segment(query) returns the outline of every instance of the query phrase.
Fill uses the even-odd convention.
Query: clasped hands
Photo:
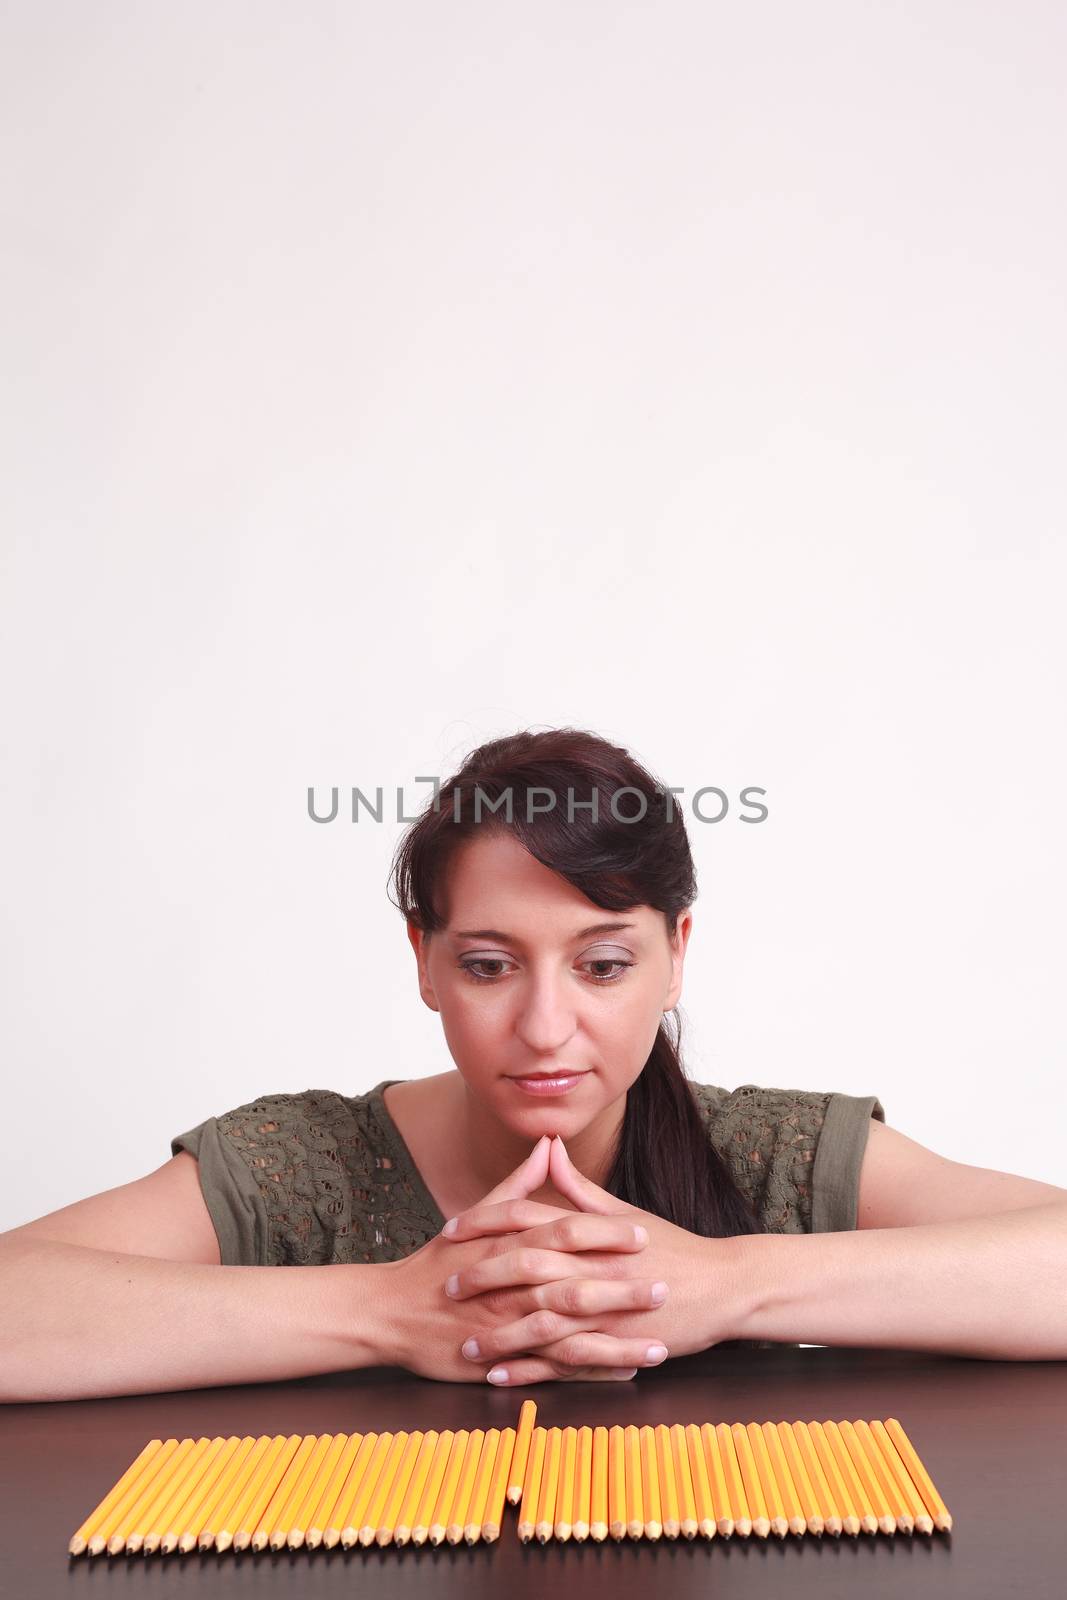
[[[435,1239],[394,1267],[416,1275],[435,1307],[419,1306],[400,1342],[405,1364],[428,1375],[466,1382],[477,1375],[508,1387],[556,1379],[629,1379],[641,1368],[738,1336],[733,1241],[699,1236],[611,1195],[573,1168],[562,1140],[545,1135],[519,1167],[480,1202],[451,1220]],[[577,1209],[549,1205],[528,1198],[548,1182]],[[467,1325],[468,1338],[455,1342],[457,1323]],[[442,1339],[451,1347],[447,1356],[439,1349]]]

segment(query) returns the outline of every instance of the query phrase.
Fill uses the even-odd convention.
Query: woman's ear
[[[428,950],[430,935],[425,933],[409,920],[407,926],[408,937],[416,956],[420,994],[429,1008],[436,1012],[440,1010],[428,971]]]
[[[674,935],[669,939],[671,958],[671,970],[668,990],[662,1008],[664,1013],[673,1009],[681,997],[685,953],[692,927],[692,913],[687,909],[678,919]]]

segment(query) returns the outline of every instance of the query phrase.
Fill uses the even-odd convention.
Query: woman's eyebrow
[[[521,938],[493,928],[483,928],[476,930],[455,930],[453,936],[457,938],[492,939],[505,943],[522,944]],[[602,922],[580,930],[571,936],[572,941],[614,932],[634,929],[636,924],[629,922]]]

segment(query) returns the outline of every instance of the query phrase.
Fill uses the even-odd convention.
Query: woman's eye
[[[617,981],[622,978],[625,970],[632,966],[632,962],[614,958],[594,958],[588,965],[597,968],[620,968],[624,970],[613,973],[598,972],[593,974],[594,981],[601,983]]]
[[[459,963],[460,968],[472,981],[485,983],[493,981],[501,975],[501,970],[508,964],[501,958],[477,958],[473,960]],[[614,968],[623,970],[611,971],[595,970],[590,975],[591,981],[599,985],[619,981],[634,962],[613,958],[595,958],[583,965],[596,969]],[[492,968],[497,970],[487,972],[474,970],[478,968]]]
[[[477,967],[491,967],[502,968],[505,964],[502,960],[497,958],[480,958],[473,961],[460,963],[460,970],[475,981],[486,982],[491,981],[500,975],[496,972],[488,973],[481,973],[473,970]]]

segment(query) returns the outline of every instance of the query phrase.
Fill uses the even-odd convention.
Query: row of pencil
[[[69,1541],[69,1555],[173,1552],[315,1548],[354,1545],[494,1541],[499,1535],[516,1432],[515,1428],[367,1433],[152,1440]]]
[[[898,1420],[553,1427],[538,1426],[534,1401],[522,1403],[516,1427],[152,1440],[69,1540],[69,1555],[314,1548],[492,1542],[500,1536],[505,1502],[517,1505],[520,1540],[603,1540],[788,1535],[949,1531],[951,1516]]]
[[[524,1475],[518,1530],[522,1541],[659,1538],[803,1535],[950,1531],[953,1519],[898,1421],[888,1421],[633,1425],[589,1428],[534,1426]]]

